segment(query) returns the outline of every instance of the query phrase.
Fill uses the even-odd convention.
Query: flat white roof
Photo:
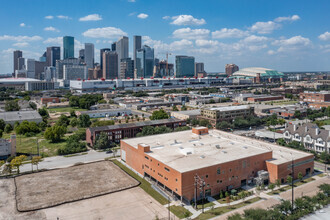
[[[208,108],[208,110],[212,110],[223,111],[240,110],[244,109],[248,109],[251,107],[248,105],[242,105],[238,106],[234,106],[218,107]]]
[[[0,83],[12,83],[10,82],[17,83],[33,82],[38,82],[41,80],[30,78],[2,78],[1,80],[0,78]]]
[[[156,159],[181,173],[228,162],[253,156],[273,151],[273,159],[269,162],[276,164],[280,164],[291,161],[291,159],[297,159],[312,155],[307,153],[290,149],[276,145],[249,138],[236,135],[230,133],[217,130],[209,130],[209,134],[201,135],[194,134],[190,129],[189,131],[176,132],[165,134],[142,137],[122,140],[124,142],[136,148],[137,148],[139,144],[150,145],[150,152],[145,152],[151,157]]]

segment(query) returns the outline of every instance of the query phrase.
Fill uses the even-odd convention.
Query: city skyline
[[[234,63],[241,67],[259,66],[276,69],[280,71],[330,71],[330,30],[326,20],[329,20],[328,10],[330,5],[327,1],[321,1],[317,4],[305,1],[278,1],[274,3],[255,1],[249,1],[248,5],[243,1],[220,2],[216,1],[205,1],[197,4],[186,1],[174,2],[179,7],[171,7],[171,2],[135,1],[131,2],[126,0],[112,2],[104,1],[97,1],[92,5],[70,1],[66,7],[62,7],[61,1],[45,3],[39,0],[28,3],[23,9],[15,7],[20,1],[6,3],[0,16],[6,23],[1,23],[0,42],[0,73],[11,73],[13,66],[12,53],[16,50],[22,50],[24,59],[37,59],[51,46],[62,46],[62,36],[71,36],[75,37],[75,57],[78,57],[78,51],[84,48],[84,43],[93,43],[95,47],[95,62],[100,62],[99,49],[108,48],[122,36],[129,36],[129,57],[133,58],[133,35],[141,35],[143,43],[155,49],[155,58],[165,59],[167,50],[173,54],[169,58],[169,62],[174,63],[175,55],[181,55],[194,56],[197,62],[204,62],[206,72],[224,72],[225,63]],[[111,7],[116,9],[109,13],[105,12]]]

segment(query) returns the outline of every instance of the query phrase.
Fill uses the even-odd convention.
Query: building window
[[[177,188],[174,190],[178,191]]]
[[[175,178],[176,182],[178,181],[177,177],[176,180]]]
[[[217,184],[218,183],[221,181],[217,180]]]
[[[150,159],[146,156],[145,155],[145,159],[149,160]]]
[[[231,181],[231,177],[229,177],[229,181]]]
[[[217,168],[217,173],[218,175],[222,173],[221,172],[220,168]]]
[[[229,173],[230,172],[233,170],[229,169]]]
[[[208,175],[206,175],[206,178],[208,178]]]
[[[170,172],[170,168],[169,170],[166,166],[164,169],[169,172]]]

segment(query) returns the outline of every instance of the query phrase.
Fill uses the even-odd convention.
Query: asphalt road
[[[43,158],[45,159],[43,161],[39,163],[38,168],[41,169],[50,169],[68,167],[73,165],[76,163],[80,162],[84,163],[102,160],[105,158],[113,156],[113,154],[108,154],[105,152],[98,152],[93,150],[89,150],[87,154],[83,155],[73,156],[69,157],[59,156]],[[20,171],[21,169],[21,172],[31,171],[31,164],[29,163],[30,164],[25,164],[21,166]],[[121,150],[117,150],[117,155],[119,155]],[[34,166],[34,171],[36,168],[36,166]]]

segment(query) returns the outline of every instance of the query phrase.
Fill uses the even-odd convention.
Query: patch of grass
[[[211,210],[209,210],[203,213],[196,218],[194,219],[202,220],[209,219],[233,210],[240,208],[258,201],[261,199],[258,197],[255,198],[253,198],[241,203],[235,204],[237,205],[232,205],[228,206],[215,208]]]
[[[76,108],[70,107],[63,107],[59,108],[51,108],[47,110],[51,113],[62,112],[70,112],[71,109],[72,111],[72,109],[76,111],[87,111],[87,109]]]
[[[287,186],[286,186],[276,190],[273,190],[273,191],[266,194],[270,195],[278,194],[285,191],[286,191],[293,188],[291,187],[293,186],[289,185]],[[302,181],[301,181],[294,183],[294,187],[296,187],[300,186],[304,184],[315,180],[315,179],[311,177],[306,179],[305,179]]]
[[[150,183],[144,179],[139,176],[131,170],[125,166],[120,162],[116,160],[112,160],[113,163],[115,164],[131,176],[137,180],[142,184],[138,185],[147,193],[151,196],[161,204],[164,205],[168,203],[168,200],[161,195],[155,190],[152,188]]]
[[[320,173],[322,174],[319,174],[316,176],[323,177],[327,175],[324,173]]]
[[[216,205],[212,202],[208,202],[204,204],[204,209],[208,207],[210,207]],[[197,209],[202,209],[203,204],[202,206],[202,204],[198,204],[197,207]]]
[[[170,207],[170,211],[174,214],[179,218],[181,219],[190,217],[191,215],[192,217],[192,213],[188,210],[181,206],[177,206],[173,205],[171,206]]]
[[[51,143],[50,141],[43,139],[43,137],[41,133],[33,137],[26,137],[19,135],[17,135],[16,144],[16,151],[20,153],[35,154],[37,154],[38,150],[37,149],[37,140],[38,138],[39,146],[39,150],[40,154],[43,152],[49,156],[53,156],[57,155],[57,149],[65,145],[66,143],[66,137],[64,137],[62,141],[57,143]]]

